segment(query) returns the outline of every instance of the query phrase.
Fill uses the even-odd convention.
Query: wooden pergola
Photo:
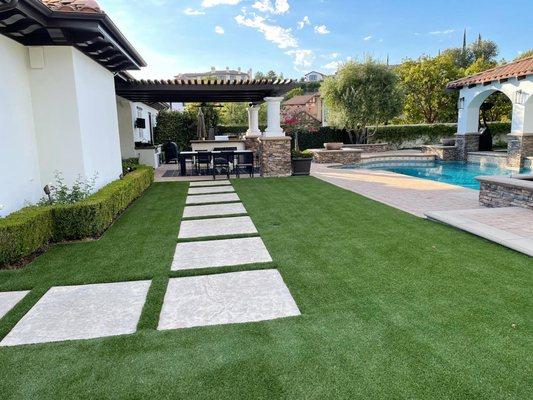
[[[115,78],[116,94],[133,102],[147,102],[151,103],[162,102],[244,102],[257,104],[263,102],[265,98],[280,97],[297,85],[291,80],[252,80],[238,81],[202,80],[137,80],[121,74]]]

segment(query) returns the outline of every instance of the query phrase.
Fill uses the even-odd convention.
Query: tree
[[[246,125],[248,122],[248,111],[247,113],[248,103],[224,103],[220,109],[220,122],[224,125]]]
[[[513,60],[517,61],[526,58],[533,57],[533,49],[531,49],[524,52],[523,52]]]
[[[458,96],[457,92],[449,93],[445,91],[446,84],[462,76],[462,70],[456,64],[451,54],[445,53],[435,57],[423,56],[416,60],[406,60],[397,68],[403,89],[406,95],[404,109],[405,118],[411,123],[455,122],[456,118],[456,107]]]
[[[260,71],[256,71],[254,78],[257,80],[266,79],[271,80],[275,80],[280,79],[280,80],[284,79],[282,72],[278,75],[275,71],[271,70],[266,73],[266,74]]]
[[[387,123],[401,112],[402,104],[402,94],[399,89],[397,76],[390,67],[379,63],[369,58],[363,63],[352,61],[345,64],[339,69],[336,75],[325,79],[320,90],[330,114],[330,123],[337,127],[346,129],[353,141],[355,135],[355,143],[365,143],[368,137],[368,127],[375,127],[374,132],[369,135],[375,134],[379,125]]]
[[[187,103],[185,107],[186,111],[193,114],[197,116],[198,112],[198,108],[201,107],[204,114],[204,118],[206,126],[208,133],[211,128],[215,130],[219,123],[220,117],[219,106],[215,104],[211,103]]]
[[[284,97],[284,99],[285,101],[290,99],[296,96],[299,96],[304,94],[304,90],[300,87],[295,87],[297,88],[292,89],[288,92],[286,94]]]
[[[463,44],[462,48],[451,48],[444,50],[442,54],[451,57],[456,65],[461,68],[465,69],[467,68],[478,59],[482,58],[490,62],[494,62],[499,53],[498,47],[496,43],[490,40],[483,40],[480,34],[476,41],[467,46],[466,43],[466,36],[463,37]]]

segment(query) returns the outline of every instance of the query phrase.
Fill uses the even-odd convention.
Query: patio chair
[[[249,173],[250,177],[254,177],[254,171],[255,167],[254,162],[254,154],[251,152],[247,153],[237,154],[237,162],[235,166],[235,170],[237,178],[240,178],[240,172],[241,168],[242,168]]]
[[[195,168],[198,175],[201,175],[202,167],[203,166],[205,166],[206,175],[208,173],[211,165],[211,153],[207,151],[199,151],[201,150],[197,151]]]
[[[235,160],[235,156],[234,151],[227,151],[225,150],[218,154],[213,157],[213,179],[216,179],[216,175],[217,167],[221,167],[221,172],[225,170],[228,179],[230,178],[230,174],[231,166],[234,166]]]

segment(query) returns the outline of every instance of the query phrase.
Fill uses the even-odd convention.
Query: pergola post
[[[281,127],[281,102],[283,99],[283,97],[266,97],[264,99],[267,104],[267,127],[264,133],[264,137],[284,137],[285,133]]]
[[[246,136],[249,137],[254,137],[259,136],[262,134],[259,128],[259,110],[260,106],[258,105],[251,105],[248,109],[248,119],[249,127],[247,133],[246,131]]]

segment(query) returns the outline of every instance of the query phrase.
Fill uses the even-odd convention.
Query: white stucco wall
[[[120,145],[123,158],[139,157],[139,153],[135,149],[135,142],[150,142],[149,114],[152,114],[152,127],[155,129],[158,110],[143,103],[136,102],[132,102],[126,99],[117,96],[116,100],[117,104],[120,138]],[[146,129],[135,128],[135,122],[138,117],[146,119]]]
[[[23,207],[27,203],[32,203],[38,201],[42,194],[38,163],[37,149],[32,108],[30,84],[28,74],[29,69],[27,48],[1,35],[0,35],[0,157],[0,209],[0,217],[4,216]]]
[[[30,203],[34,203],[41,198],[43,185],[55,181],[55,171],[61,172],[69,185],[78,177],[88,179],[97,175],[96,185],[97,189],[118,178],[122,172],[119,134],[113,74],[74,48],[63,46],[37,47],[25,47],[0,35],[0,206],[0,216],[4,216]]]
[[[458,133],[461,134],[477,132],[479,125],[479,108],[488,96],[496,91],[502,92],[512,101],[513,105],[512,128],[510,133],[532,133],[528,131],[533,128],[533,102],[530,101],[533,96],[533,76],[529,76],[525,79],[519,80],[516,78],[512,78],[503,83],[495,82],[488,85],[478,85],[472,88],[462,88],[459,96],[464,98],[464,104],[463,108],[459,110],[458,129]],[[526,100],[525,104],[517,104],[516,99],[516,93],[519,89],[526,94]]]
[[[89,179],[97,175],[96,189],[120,177],[121,171],[121,162],[118,129],[118,121],[115,100],[113,74],[102,67],[77,50],[71,47],[50,46],[43,48],[43,67],[30,69],[33,108],[39,154],[41,182],[54,182],[56,172],[60,172],[69,186],[76,178]]]
[[[96,182],[99,187],[119,178],[122,172],[120,142],[118,128],[118,121],[113,74],[77,50],[72,48],[75,76],[77,104],[83,153],[84,171],[86,177],[92,177],[97,176]]]

